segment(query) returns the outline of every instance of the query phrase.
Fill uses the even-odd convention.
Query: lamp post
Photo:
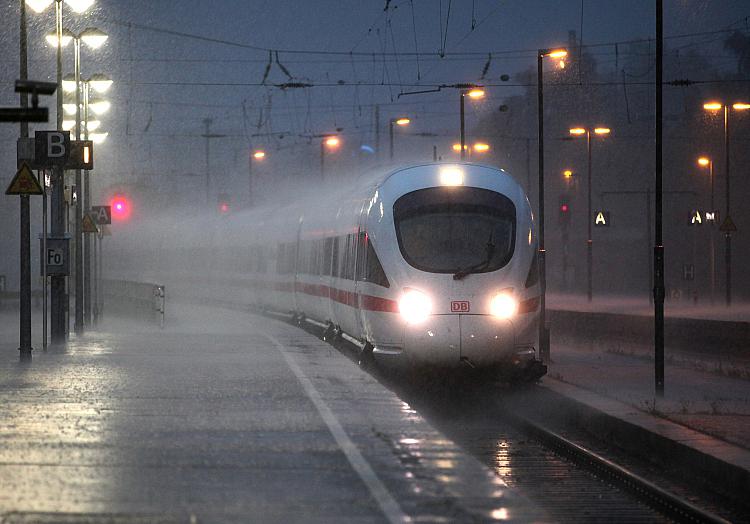
[[[321,140],[320,149],[320,156],[321,178],[325,179],[325,162],[326,148],[331,149],[335,149],[339,147],[340,143],[340,139],[335,136],[326,136]]]
[[[248,206],[252,206],[253,194],[253,165],[254,161],[263,161],[266,155],[265,151],[261,150],[251,151],[248,162],[249,173],[248,188],[249,191],[248,196]]]
[[[47,35],[47,39],[50,44],[55,45],[59,48],[66,46],[72,39],[74,46],[75,111],[76,116],[75,131],[76,140],[81,140],[82,116],[82,104],[83,86],[81,78],[81,41],[94,49],[101,47],[107,39],[107,35],[95,28],[86,28],[80,34],[76,35],[69,31],[63,30],[62,38],[58,38],[57,33]],[[75,175],[75,184],[78,197],[76,202],[75,221],[75,292],[76,296],[74,329],[77,335],[82,335],[84,331],[84,285],[83,256],[83,239],[82,224],[84,201],[81,197],[83,192],[82,179],[82,171],[77,169]]]
[[[730,118],[733,111],[745,111],[750,109],[750,104],[743,102],[736,102],[731,106],[727,103],[713,101],[703,104],[704,109],[708,111],[717,112],[722,109],[724,114],[724,129],[726,194],[725,199],[726,203],[724,224],[730,225],[731,221],[730,214]],[[726,279],[725,298],[727,307],[731,306],[731,231],[726,230],[725,233],[725,281]]]
[[[587,298],[588,302],[592,302],[593,294],[593,251],[592,226],[592,146],[591,135],[593,130],[594,136],[607,136],[612,132],[609,128],[600,126],[593,129],[580,127],[572,128],[569,131],[572,136],[581,136],[585,135],[587,140],[587,239]]]
[[[391,118],[389,121],[389,129],[390,149],[389,159],[392,161],[394,157],[394,126],[397,125],[402,127],[406,126],[410,124],[410,119],[405,117],[401,117],[399,118]]]
[[[462,161],[465,160],[466,147],[465,126],[465,105],[464,100],[466,96],[474,100],[483,98],[485,95],[485,91],[480,87],[476,87],[469,89],[460,90],[460,157]]]
[[[538,264],[540,276],[540,306],[539,337],[540,355],[544,361],[548,361],[550,352],[549,339],[549,330],[546,324],[546,289],[545,234],[544,187],[544,139],[543,77],[543,61],[545,57],[562,59],[567,56],[567,51],[563,49],[539,49],[537,55],[538,134],[538,205],[539,221],[538,244]]]
[[[715,296],[715,240],[713,226],[710,231],[710,293],[712,306],[714,304]],[[708,167],[709,171],[710,189],[710,205],[711,213],[715,213],[714,194],[714,174],[713,161],[710,157],[699,157],[697,161],[701,167]]]

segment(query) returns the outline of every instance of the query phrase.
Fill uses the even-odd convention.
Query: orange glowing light
[[[704,166],[704,167],[709,165],[711,161],[708,157],[699,157],[697,161],[699,165]]]
[[[575,128],[571,128],[569,131],[571,135],[582,135],[586,133],[586,129],[579,127]]]
[[[485,152],[489,151],[490,147],[489,144],[483,143],[475,143],[473,147],[474,151],[479,152]]]
[[[336,137],[328,137],[330,138],[326,138],[324,142],[326,146],[334,148],[340,145],[340,140]]]
[[[484,89],[479,88],[475,88],[470,90],[466,93],[470,98],[475,99],[483,98],[485,96],[485,92]]]
[[[715,110],[719,110],[723,108],[723,104],[719,102],[712,101],[712,102],[705,103],[703,106],[705,110],[710,110],[714,111]]]

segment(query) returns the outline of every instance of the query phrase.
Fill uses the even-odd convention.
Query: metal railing
[[[153,283],[122,280],[103,279],[102,284],[102,293],[108,308],[117,314],[135,317],[157,322],[163,329],[165,318],[166,296],[165,286]]]

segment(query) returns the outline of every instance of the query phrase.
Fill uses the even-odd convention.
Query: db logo
[[[470,312],[470,301],[451,301],[451,313],[466,313]]]

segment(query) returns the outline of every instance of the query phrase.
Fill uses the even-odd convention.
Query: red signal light
[[[562,204],[560,208],[561,212],[565,213],[568,212],[569,208],[567,204]]]
[[[110,204],[112,213],[112,218],[121,221],[127,220],[130,216],[131,210],[131,205],[129,201],[126,196],[120,195],[116,195],[110,200]]]
[[[224,202],[220,204],[219,209],[221,213],[227,213],[229,210],[229,204],[225,202]]]

